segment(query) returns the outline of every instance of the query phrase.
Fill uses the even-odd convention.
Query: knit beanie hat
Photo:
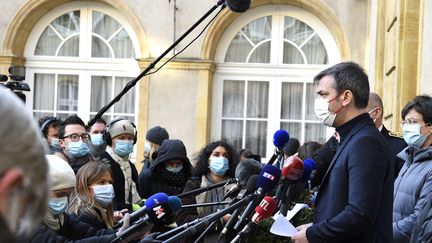
[[[47,161],[48,161],[49,171],[49,177],[51,184],[51,190],[56,190],[68,188],[75,187],[76,183],[76,177],[73,170],[69,164],[65,161],[59,157],[55,155],[46,155]]]
[[[135,129],[131,122],[129,120],[123,119],[125,120],[120,120],[115,122],[110,125],[109,124],[109,128],[108,132],[110,133],[112,139],[120,135],[125,134],[129,134],[135,137]]]
[[[158,145],[161,145],[163,140],[168,139],[169,139],[169,135],[166,129],[159,126],[155,126],[147,131],[146,138],[146,140]]]

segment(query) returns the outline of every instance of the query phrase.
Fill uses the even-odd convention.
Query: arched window
[[[77,114],[83,119],[89,119],[118,94],[125,87],[126,83],[139,73],[139,68],[135,58],[139,52],[136,38],[123,17],[113,9],[101,3],[91,3],[76,2],[63,5],[51,11],[38,22],[29,37],[25,51],[27,74],[27,80],[32,88],[27,99],[27,104],[36,118],[49,115],[63,118],[72,114]],[[137,106],[137,91],[134,87],[115,105],[105,113],[104,118],[110,120],[115,116],[120,115],[125,116],[134,122]]]
[[[212,133],[213,139],[222,139],[230,142],[237,148],[248,148],[266,158],[273,153],[272,135],[279,129],[284,129],[288,131],[291,137],[295,137],[302,142],[311,141],[325,142],[331,131],[320,124],[314,113],[315,88],[313,82],[314,75],[331,64],[339,61],[339,53],[334,40],[323,23],[319,19],[303,9],[290,6],[270,5],[250,10],[239,17],[227,30],[221,39],[216,55],[217,67],[215,72]]]

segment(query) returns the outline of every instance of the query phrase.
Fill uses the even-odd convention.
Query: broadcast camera
[[[24,82],[26,69],[22,66],[12,66],[8,68],[9,75],[6,75],[0,74],[0,84],[14,92],[24,103],[26,101],[26,97],[24,93],[23,94],[24,90],[26,92],[30,91],[30,88],[28,84]],[[9,81],[7,80],[10,79]]]

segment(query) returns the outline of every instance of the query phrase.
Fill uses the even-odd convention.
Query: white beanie
[[[116,121],[109,126],[109,131],[111,138],[114,138],[120,135],[125,134],[129,134],[135,137],[135,129],[131,122],[128,120],[125,119],[123,120]]]
[[[76,177],[73,170],[69,164],[65,161],[59,157],[55,155],[46,155],[49,167],[49,177],[51,185],[51,190],[55,190],[64,189],[68,188],[75,187],[76,183]]]

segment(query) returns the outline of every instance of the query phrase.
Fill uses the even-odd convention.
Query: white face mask
[[[110,204],[112,203],[114,196],[114,191],[113,186],[112,184],[109,184],[105,185],[96,185],[92,187],[94,192],[94,197],[95,199],[101,206],[106,207]]]
[[[331,102],[319,96],[315,100],[314,109],[317,116],[321,123],[326,126],[332,127],[334,123],[336,117],[336,113],[331,113],[329,110],[329,102]]]
[[[378,107],[376,107],[374,108],[367,113],[370,115],[371,115],[371,113],[375,111]],[[374,123],[375,123],[377,119],[375,118],[370,117],[372,118]]]

